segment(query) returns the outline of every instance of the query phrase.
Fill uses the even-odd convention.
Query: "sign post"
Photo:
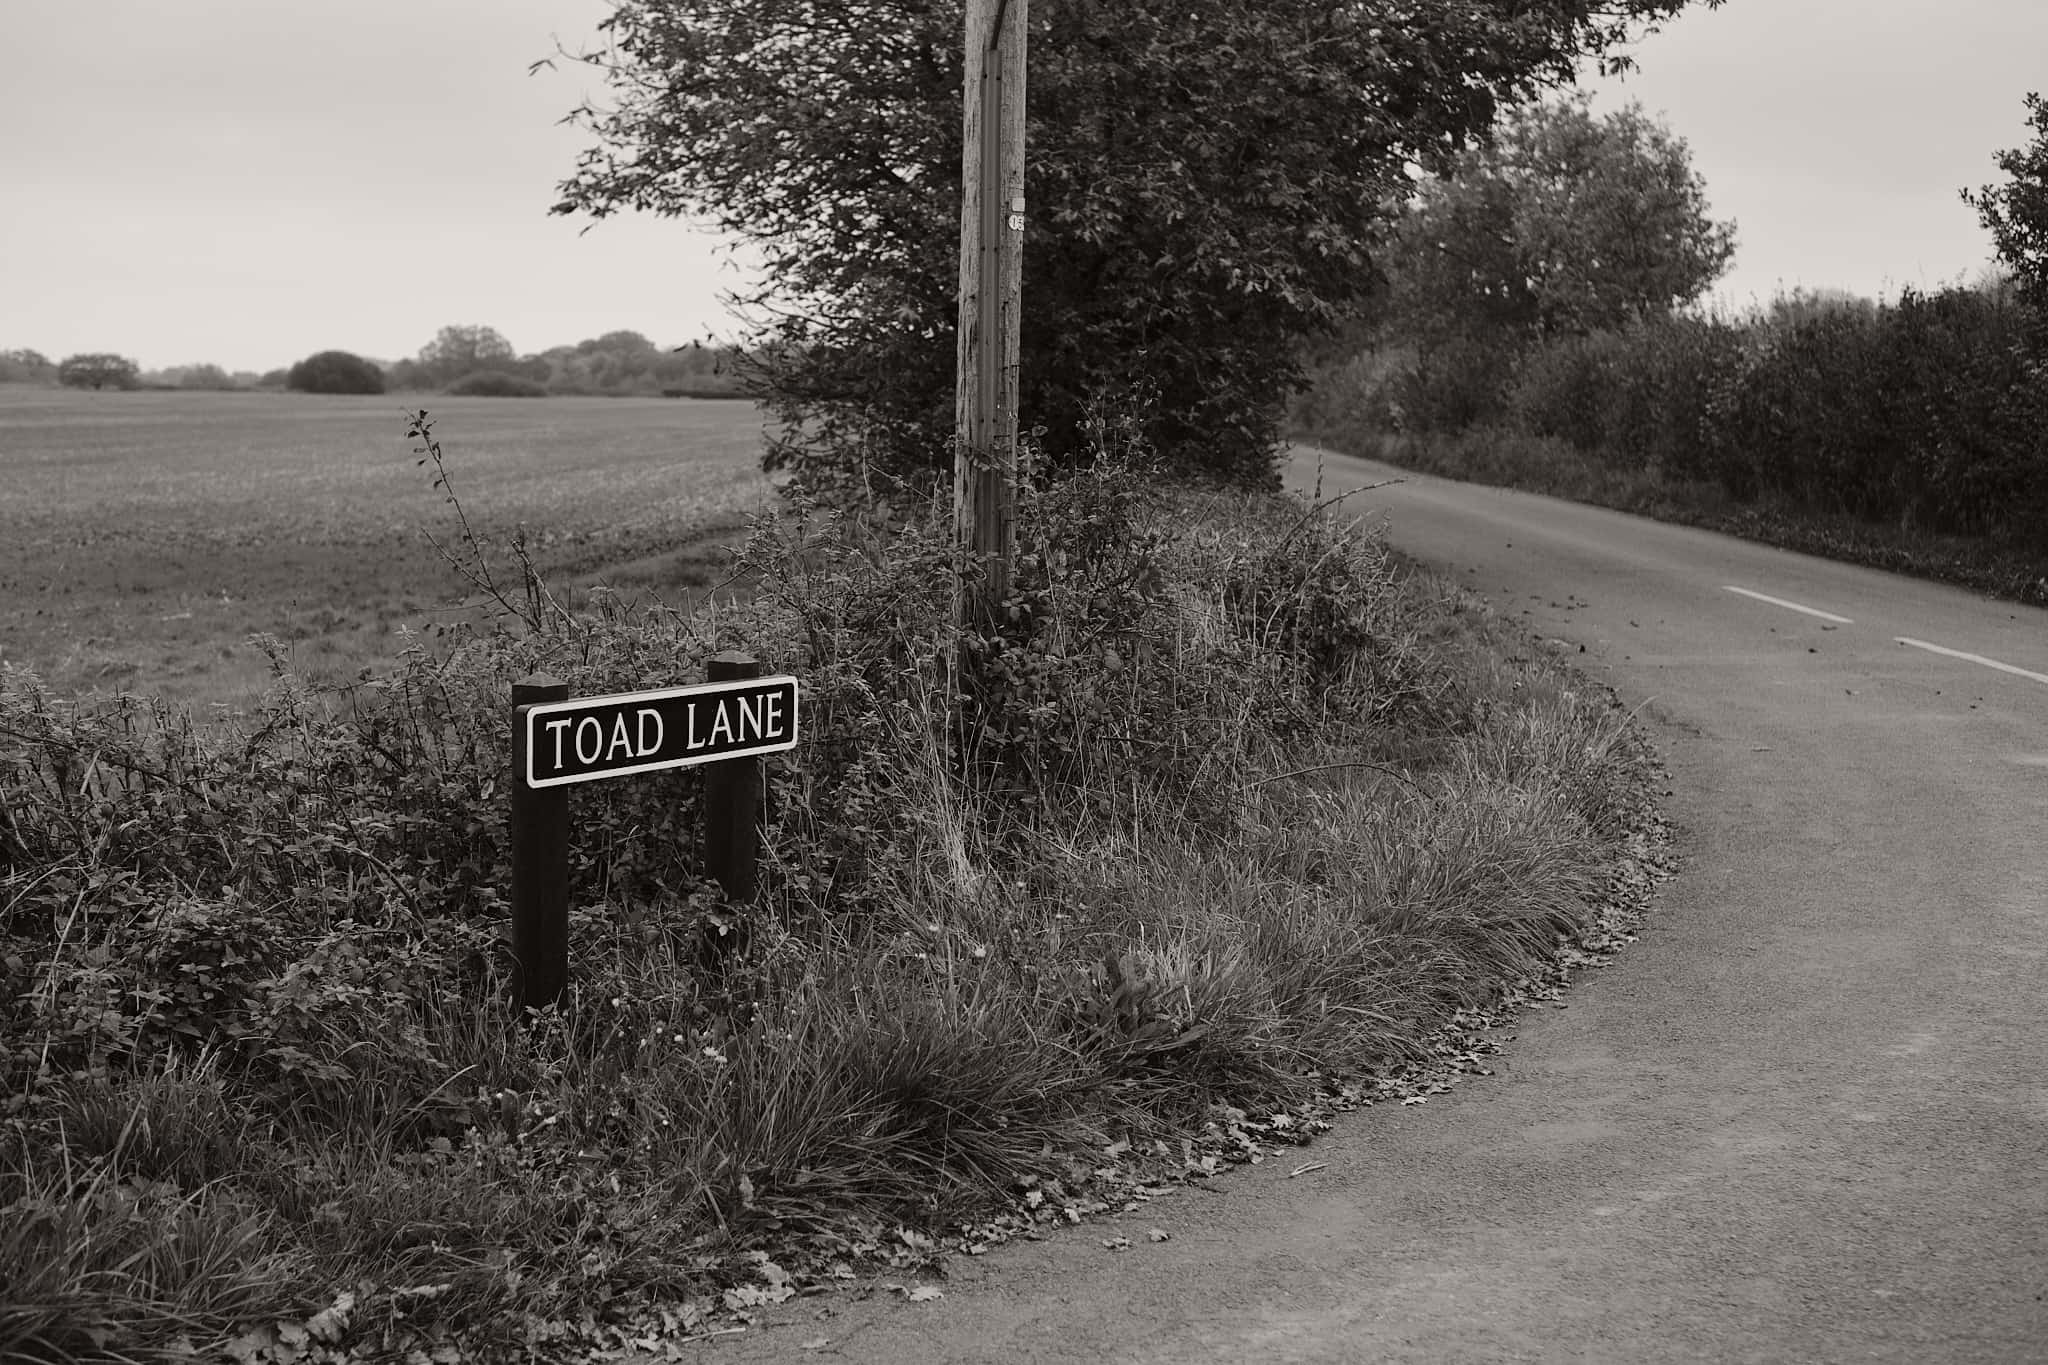
[[[519,1008],[541,1008],[558,1000],[566,983],[567,888],[567,795],[565,790],[533,788],[522,779],[529,766],[527,717],[533,706],[558,703],[568,698],[567,684],[543,672],[513,683],[512,696],[515,709],[514,766],[510,813],[512,942],[516,968],[515,999]]]
[[[749,655],[729,651],[710,660],[707,684],[569,700],[565,683],[541,673],[514,683],[515,728],[511,809],[513,945],[518,967],[516,994],[520,1008],[539,1008],[558,1001],[567,982],[567,786],[584,782],[708,764],[704,864],[735,904],[751,901],[756,889],[762,794],[761,755],[795,748],[798,730],[798,680],[788,675],[761,676],[761,665]]]
[[[708,874],[720,883],[730,904],[750,905],[756,894],[764,784],[763,762],[758,756],[727,759],[706,768],[704,794],[703,864]],[[705,676],[713,683],[758,679],[764,667],[750,655],[729,650],[710,658]],[[792,682],[791,705],[793,715],[795,696]]]

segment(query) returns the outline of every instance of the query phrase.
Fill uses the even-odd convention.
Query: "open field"
[[[59,692],[140,690],[186,701],[241,703],[266,680],[270,664],[249,637],[263,631],[286,643],[298,671],[314,683],[338,682],[402,646],[400,631],[459,613],[469,589],[422,534],[457,550],[461,531],[407,438],[407,410],[428,407],[453,483],[503,585],[516,590],[518,573],[502,543],[522,522],[551,583],[599,583],[674,601],[718,581],[729,545],[770,489],[757,464],[761,420],[750,403],[568,398],[506,400],[403,396],[339,397],[260,393],[120,393],[0,386],[0,661],[34,671]]]

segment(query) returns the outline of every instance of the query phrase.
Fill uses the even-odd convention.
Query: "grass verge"
[[[1551,495],[1684,525],[1694,526],[1817,556],[1961,586],[2008,601],[2048,606],[2048,558],[1982,538],[1931,532],[1908,525],[1871,522],[1803,505],[1767,490],[1747,504],[1731,498],[1717,483],[1674,480],[1652,469],[1619,469],[1558,439],[1487,429],[1451,434],[1393,434],[1342,423],[1298,428],[1295,439],[1425,473]]]
[[[0,679],[0,1074],[0,1357],[24,1360],[578,1359],[628,1342],[681,1340],[867,1266],[912,1267],[1208,1176],[1324,1127],[1333,1108],[1429,1094],[1483,1064],[1486,1025],[1622,940],[1659,863],[1654,761],[1615,699],[1560,667],[1453,583],[1397,564],[1379,542],[1296,501],[1161,485],[1126,449],[1021,503],[1014,589],[1000,630],[960,635],[949,625],[952,555],[946,507],[794,508],[756,523],[741,565],[758,584],[751,601],[682,613],[607,599],[411,657],[332,707],[283,670],[263,710],[232,734],[144,697],[60,702],[22,673]],[[722,904],[694,862],[698,790],[687,772],[585,786],[572,794],[573,991],[565,1005],[520,1019],[505,1005],[507,683],[543,667],[586,694],[696,678],[710,653],[740,645],[804,679],[804,744],[772,770],[765,891],[750,910]]]

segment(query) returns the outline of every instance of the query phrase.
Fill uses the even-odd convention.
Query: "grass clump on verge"
[[[145,698],[70,704],[18,673],[0,682],[0,1067],[7,1099],[0,1148],[0,1353],[27,1359],[350,1358],[436,1348],[554,1358],[652,1332],[681,1335],[877,1261],[914,1262],[1034,1219],[1079,1217],[1102,1179],[1202,1175],[1273,1112],[1429,1062],[1444,1032],[1599,931],[1602,890],[1644,833],[1647,760],[1613,701],[1536,656],[1471,596],[1401,565],[1329,506],[1165,483],[1117,424],[1104,423],[1091,469],[1021,497],[1013,590],[996,630],[954,632],[950,509],[909,500],[839,508],[801,500],[757,525],[736,569],[759,585],[751,600],[685,614],[604,596],[569,614],[529,582],[526,613],[324,700],[281,669],[266,709],[239,729],[208,728]],[[683,771],[572,790],[572,987],[567,1002],[521,1022],[505,1004],[509,681],[544,668],[584,695],[698,679],[710,654],[734,646],[803,681],[803,744],[772,762],[763,895],[747,910],[725,905],[696,864],[697,781]]]

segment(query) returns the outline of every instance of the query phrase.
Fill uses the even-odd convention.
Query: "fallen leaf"
[[[316,1340],[329,1343],[338,1341],[345,1332],[356,1300],[352,1292],[342,1291],[328,1308],[322,1310],[307,1321],[305,1330]]]
[[[936,1300],[943,1296],[943,1292],[939,1287],[928,1285],[922,1285],[908,1291],[906,1297],[909,1302],[926,1302]]]
[[[1128,1250],[1131,1244],[1127,1237],[1118,1236],[1102,1240],[1102,1246],[1112,1251],[1121,1251]]]
[[[821,1336],[799,1343],[799,1349],[807,1351],[815,1351],[822,1350],[829,1342],[828,1337]]]
[[[1172,1235],[1162,1228],[1153,1227],[1147,1234],[1150,1241],[1156,1243],[1168,1241]]]

